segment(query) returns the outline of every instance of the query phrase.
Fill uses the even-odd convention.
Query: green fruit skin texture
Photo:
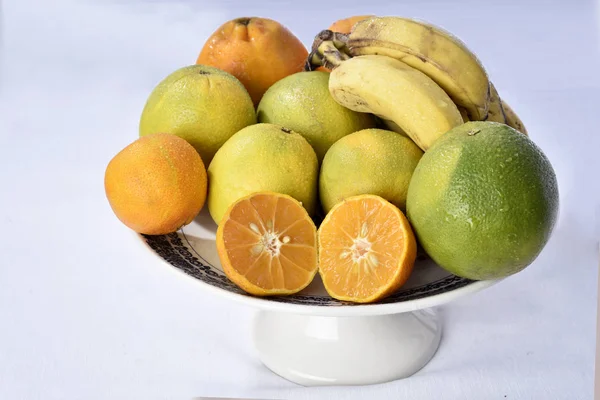
[[[474,280],[500,279],[521,271],[535,260],[551,236],[558,215],[559,203],[558,183],[551,163],[540,149],[526,136],[503,124],[491,122],[468,122],[447,132],[425,153],[414,172],[408,191],[407,202],[407,215],[419,241],[429,256],[439,265],[453,274]]]
[[[317,205],[318,163],[315,152],[305,139],[297,133],[273,124],[257,124],[245,128],[236,133],[219,149],[208,168],[208,209],[214,221],[218,224],[229,206],[239,199],[252,193],[263,191],[270,191],[286,194],[300,201],[310,215],[314,215]]]
[[[374,194],[384,198],[405,212],[408,187],[414,170],[423,154],[422,150],[410,139],[395,132],[375,128],[362,130],[346,136],[334,143],[327,153],[321,166],[319,184],[319,194],[324,211],[328,212],[336,204],[349,197],[362,194]]]
[[[266,91],[257,108],[257,118],[258,122],[278,124],[299,133],[305,137],[314,149],[320,162],[332,144],[344,136],[362,129],[374,128],[376,123],[375,119],[371,114],[355,112],[344,107],[337,103],[329,92],[329,73],[322,71],[310,71],[308,72],[299,72],[286,77],[277,82]]]
[[[156,133],[169,133],[174,134],[188,141],[199,153],[205,165],[209,164],[217,150],[235,133],[246,126],[256,123],[256,115],[253,103],[247,91],[241,82],[232,75],[217,68],[203,65],[191,65],[177,70],[161,81],[150,94],[141,115],[139,130],[140,136]]]

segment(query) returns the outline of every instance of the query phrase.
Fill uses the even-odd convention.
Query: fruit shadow
[[[201,228],[214,236],[217,230],[217,225],[212,218],[208,210],[208,206],[205,206],[196,217],[192,223],[201,227]],[[215,242],[213,239],[213,243]]]
[[[204,263],[209,265],[220,271],[223,271],[222,267],[217,251],[216,246],[216,242],[214,238],[203,238],[189,235],[185,234],[185,239],[197,257],[199,257]]]

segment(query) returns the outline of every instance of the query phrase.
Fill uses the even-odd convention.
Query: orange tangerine
[[[165,133],[157,133],[141,137],[130,144],[113,157],[106,168],[104,182],[106,196],[113,211],[120,221],[136,232],[149,235],[160,235],[174,232],[194,219],[204,206],[207,194],[207,173],[201,157],[191,144],[176,135]]]
[[[370,303],[384,298],[393,293],[405,283],[411,274],[416,258],[417,247],[416,240],[408,220],[398,208],[381,197],[374,195],[360,195],[350,197],[334,206],[323,221],[318,231],[319,259],[319,271],[326,289],[330,296],[339,300],[361,303]]]
[[[255,106],[257,106],[264,92],[277,81],[291,74],[302,71],[308,54],[307,50],[302,42],[287,28],[280,23],[272,19],[256,17],[244,17],[228,21],[219,27],[209,38],[204,45],[195,63],[216,67],[233,75],[240,80],[250,94]]]
[[[317,271],[317,233],[315,225],[301,203],[287,195],[271,192],[259,192],[243,197],[231,205],[219,224],[216,237],[217,249],[224,272],[232,282],[247,292],[256,296],[287,295],[299,292],[312,281]]]

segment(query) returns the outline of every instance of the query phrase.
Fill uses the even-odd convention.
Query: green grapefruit
[[[559,203],[558,184],[551,163],[543,153],[527,136],[504,124],[491,122],[468,122],[447,132],[425,153],[414,172],[407,195],[407,215],[423,248],[435,262],[453,274],[475,280],[499,279],[521,271],[535,260],[549,239],[557,218]]]

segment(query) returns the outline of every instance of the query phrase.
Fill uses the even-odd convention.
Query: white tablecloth
[[[339,1],[263,1],[9,0],[2,3],[2,95],[0,111],[0,236],[0,399],[187,399],[197,396],[296,399],[556,399],[575,400],[592,398],[596,319],[598,208],[599,101],[597,9],[592,2],[548,2],[504,1],[494,4],[478,1],[443,2]],[[524,120],[532,136],[555,165],[561,192],[561,215],[555,234],[535,264],[494,287],[442,307],[445,320],[444,338],[436,356],[423,370],[409,379],[368,387],[302,388],[271,373],[259,362],[250,342],[249,326],[254,310],[201,291],[196,283],[172,273],[139,245],[129,230],[114,217],[104,196],[103,181],[105,166],[114,154],[137,137],[138,119],[147,95],[159,80],[182,65],[193,64],[204,41],[222,21],[244,15],[268,16],[283,22],[309,46],[315,34],[340,17],[365,13],[406,15],[430,20],[456,33],[479,55],[501,94]]]

